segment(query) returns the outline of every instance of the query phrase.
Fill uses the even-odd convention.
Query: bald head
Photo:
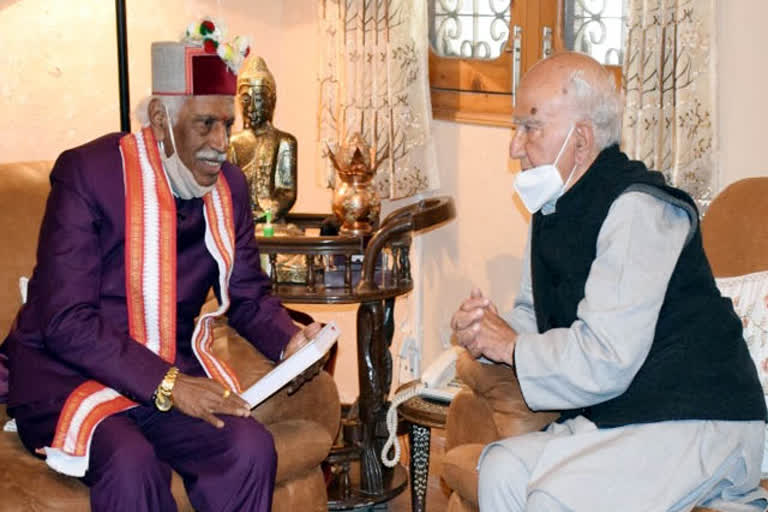
[[[594,132],[595,149],[599,151],[611,145],[619,142],[622,110],[620,96],[616,88],[613,76],[599,63],[587,55],[574,52],[563,52],[541,61],[534,65],[521,82],[521,90],[536,90],[536,103],[530,108],[539,109],[547,105],[551,108],[565,109],[573,122],[590,121]],[[534,112],[523,112],[522,115],[532,115]]]
[[[574,72],[578,72],[583,79],[591,84],[597,84],[608,82],[614,88],[612,77],[602,65],[588,55],[576,52],[561,52],[538,62],[533,66],[525,76],[525,80],[538,79],[544,76],[550,77],[555,81],[565,82]]]

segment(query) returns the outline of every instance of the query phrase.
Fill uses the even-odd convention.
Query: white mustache
[[[198,151],[195,155],[196,159],[201,160],[213,161],[222,164],[226,159],[226,154],[212,149],[207,149]]]

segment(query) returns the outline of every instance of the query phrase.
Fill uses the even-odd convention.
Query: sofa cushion
[[[714,275],[720,277],[743,275],[768,270],[768,230],[764,226],[764,219],[768,218],[768,176],[743,179],[732,183],[718,194],[709,207],[701,222],[703,245]]]
[[[732,300],[736,312],[742,321],[744,338],[756,367],[766,400],[768,404],[768,271],[764,271],[740,276],[717,278],[716,283],[722,295],[728,297]],[[762,472],[764,477],[768,475],[768,424],[766,430],[766,439],[763,453]]]
[[[56,473],[48,469],[43,460],[33,457],[26,451],[15,433],[0,432],[0,460],[5,461],[0,467],[0,495],[2,495],[2,509],[18,511],[39,510],[86,512],[90,510],[88,488],[78,480]]]
[[[43,460],[32,455],[25,449],[16,433],[10,432],[0,432],[0,471],[0,508],[4,512],[25,512],[36,510],[71,512],[89,512],[90,508],[88,488],[76,478],[66,476],[49,469]],[[193,512],[180,477],[174,472],[172,476],[171,488],[180,512]],[[0,424],[4,424],[8,419],[4,405],[0,407]]]
[[[722,295],[731,298],[736,312],[742,321],[743,333],[753,360],[755,362],[764,394],[768,395],[768,271],[764,271],[735,277],[717,278],[716,283]]]
[[[478,507],[469,502],[461,497],[457,492],[453,492],[450,496],[447,506],[447,512],[477,512]]]
[[[534,412],[529,409],[525,401],[514,369],[502,364],[482,364],[465,352],[457,358],[457,375],[478,395],[485,399],[493,412],[493,417],[500,439],[539,430],[556,419],[560,415],[550,412]],[[471,418],[467,428],[471,428]]]
[[[276,484],[273,496],[273,505],[272,510],[276,512],[288,511],[315,512],[324,512],[328,510],[326,485],[323,473],[319,466],[315,466],[312,470],[294,479]]]
[[[446,418],[446,441],[445,448],[447,452],[457,446],[467,443],[477,443],[486,444],[498,440],[500,436],[497,429],[493,411],[487,401],[482,397],[468,389],[464,389],[455,396],[450,404]]]
[[[276,481],[278,483],[303,475],[310,469],[317,467],[325,458],[328,454],[332,445],[332,439],[325,430],[319,429],[317,423],[305,420],[292,420],[274,423],[267,425],[268,430],[272,433],[278,455],[278,461]]]
[[[478,492],[477,485],[478,479],[477,464],[484,445],[477,443],[461,445],[447,452],[443,459],[442,474],[442,478],[448,486],[456,492],[466,501],[470,502],[476,506],[478,501],[477,492]]]

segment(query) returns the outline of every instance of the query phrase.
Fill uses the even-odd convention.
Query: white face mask
[[[515,177],[514,187],[527,210],[532,214],[538,212],[546,203],[561,196],[573,176],[576,166],[572,169],[565,184],[557,167],[557,163],[574,129],[572,124],[568,133],[553,163],[537,166],[521,172]]]
[[[169,179],[171,188],[174,195],[185,200],[202,197],[216,186],[215,185],[203,186],[198,184],[189,168],[183,163],[179,157],[175,142],[173,129],[167,107],[164,105],[168,124],[171,147],[174,153],[167,158],[163,142],[158,143],[164,168]]]

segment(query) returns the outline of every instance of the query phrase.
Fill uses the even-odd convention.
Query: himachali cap
[[[183,42],[156,42],[152,44],[151,52],[152,62],[152,95],[236,95],[237,72],[244,58],[250,50],[246,39],[236,37],[232,42],[222,43],[222,31],[209,19],[204,19],[201,23],[191,24],[187,29]]]

